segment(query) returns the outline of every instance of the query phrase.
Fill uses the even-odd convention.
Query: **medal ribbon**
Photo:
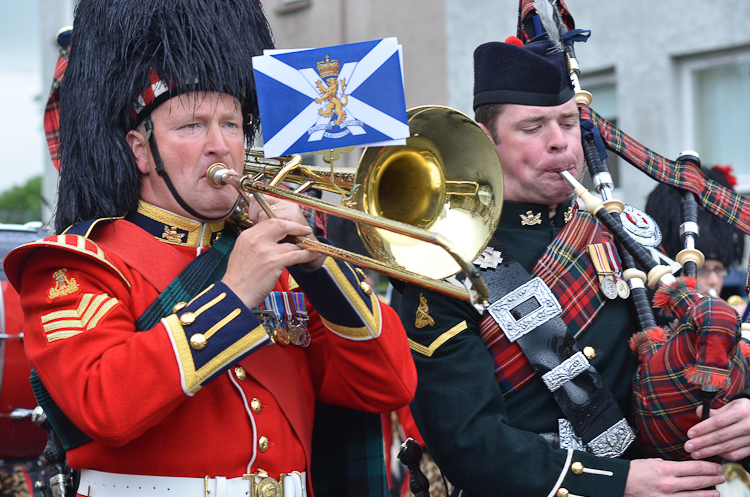
[[[281,297],[283,298],[284,312],[284,321],[286,324],[288,330],[293,324],[293,317],[297,313],[293,312],[294,306],[290,303],[289,292],[281,292]]]
[[[614,271],[612,269],[603,243],[599,243],[597,244],[591,244],[587,246],[588,251],[599,277],[600,284],[604,279],[605,277],[614,275]]]
[[[304,294],[297,292],[291,292],[292,297],[294,305],[294,318],[298,327],[306,328],[305,323],[307,320],[307,315],[304,298]]]
[[[273,312],[274,318],[270,320],[270,324],[272,328],[276,328],[282,320],[282,313],[283,305],[279,297],[279,292],[271,292],[264,300],[263,304],[266,310],[270,310]]]
[[[617,280],[621,279],[622,271],[622,263],[617,252],[613,248],[613,243],[605,241],[603,243],[606,248],[606,252],[608,256],[608,260],[610,261],[615,277]]]

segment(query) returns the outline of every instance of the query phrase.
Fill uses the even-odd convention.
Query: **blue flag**
[[[273,51],[253,58],[253,62],[266,157],[273,157],[295,153],[311,152],[354,145],[381,144],[404,144],[409,135],[403,85],[401,48],[395,37],[379,40],[314,49],[280,53]]]

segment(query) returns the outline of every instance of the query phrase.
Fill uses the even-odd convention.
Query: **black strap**
[[[555,400],[579,437],[595,454],[613,457],[619,456],[633,440],[634,436],[614,396],[604,383],[596,369],[588,363],[555,306],[559,309],[559,304],[553,294],[542,280],[529,274],[512,256],[497,239],[493,238],[489,245],[500,252],[503,259],[496,269],[481,269],[483,277],[488,284],[490,305],[488,311],[499,324],[511,342],[516,341],[531,364],[550,389]]]

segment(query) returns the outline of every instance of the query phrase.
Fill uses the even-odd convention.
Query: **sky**
[[[0,5],[0,87],[0,180],[0,194],[14,186],[21,186],[30,178],[41,173],[47,152],[43,128],[43,112],[49,84],[43,92],[41,77],[41,37],[40,33],[38,0],[1,0]]]

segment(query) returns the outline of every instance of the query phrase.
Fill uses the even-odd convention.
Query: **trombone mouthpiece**
[[[206,173],[206,177],[208,184],[214,188],[220,188],[227,184],[226,179],[229,171],[226,165],[222,163],[213,163],[208,169]]]

